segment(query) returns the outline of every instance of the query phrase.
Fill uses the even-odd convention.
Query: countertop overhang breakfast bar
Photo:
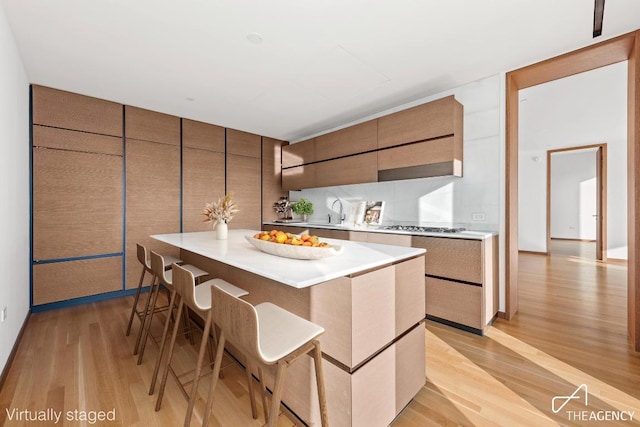
[[[244,298],[251,303],[272,302],[325,328],[321,338],[330,425],[341,426],[387,426],[418,392],[425,382],[425,336],[422,324],[425,314],[424,249],[330,239],[322,239],[329,244],[343,246],[340,255],[314,260],[289,259],[265,253],[253,247],[244,237],[255,235],[257,230],[229,230],[228,240],[217,240],[214,232],[200,232],[153,235],[155,239],[180,248],[180,258],[248,291],[249,295]],[[310,425],[319,425],[320,416],[317,402],[313,364],[310,358],[304,358],[289,369],[283,402],[294,414]],[[267,387],[271,388],[275,372],[265,371]]]

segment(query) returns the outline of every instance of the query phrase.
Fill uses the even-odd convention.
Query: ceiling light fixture
[[[246,36],[248,41],[253,44],[261,44],[263,41],[263,36],[260,34],[256,32],[252,32],[254,33],[251,33]]]
[[[594,9],[593,37],[594,38],[600,36],[602,32],[604,9],[605,0],[595,0]]]

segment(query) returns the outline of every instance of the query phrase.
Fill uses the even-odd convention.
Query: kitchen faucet
[[[343,224],[345,219],[345,215],[343,212],[344,208],[342,203],[340,199],[336,198],[332,204],[331,209],[335,211],[334,207],[337,201],[338,204],[339,202],[339,224]],[[330,214],[329,217],[329,223],[331,219],[331,218]]]

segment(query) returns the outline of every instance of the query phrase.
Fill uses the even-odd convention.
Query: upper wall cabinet
[[[422,141],[433,138],[462,134],[462,105],[454,99],[454,95],[378,118],[378,148],[390,147],[403,144]]]
[[[315,152],[315,139],[311,139],[302,141],[295,144],[287,145],[282,147],[282,167],[285,168],[298,166],[316,161]]]
[[[119,104],[55,89],[33,85],[33,124],[105,135],[121,137],[123,132],[122,126],[123,106]]]
[[[452,96],[441,99],[323,135],[298,143],[283,147],[283,190],[293,190],[307,188],[452,175],[462,177],[463,139],[463,107]]]
[[[238,155],[257,158],[261,158],[261,137],[258,135],[227,128],[226,130],[227,134],[226,138],[227,144],[226,151],[227,149],[227,154]]]
[[[125,119],[126,133],[127,139],[133,139],[175,145],[180,145],[180,118],[178,117],[134,107],[127,106]]]
[[[341,129],[315,138],[315,160],[318,161],[332,159],[366,152],[376,150],[377,146],[377,121],[373,120],[367,122]]]

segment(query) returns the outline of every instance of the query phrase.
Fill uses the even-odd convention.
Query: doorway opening
[[[607,257],[606,250],[607,210],[607,144],[596,144],[586,146],[547,150],[547,228],[547,254],[560,254],[604,261]]]

